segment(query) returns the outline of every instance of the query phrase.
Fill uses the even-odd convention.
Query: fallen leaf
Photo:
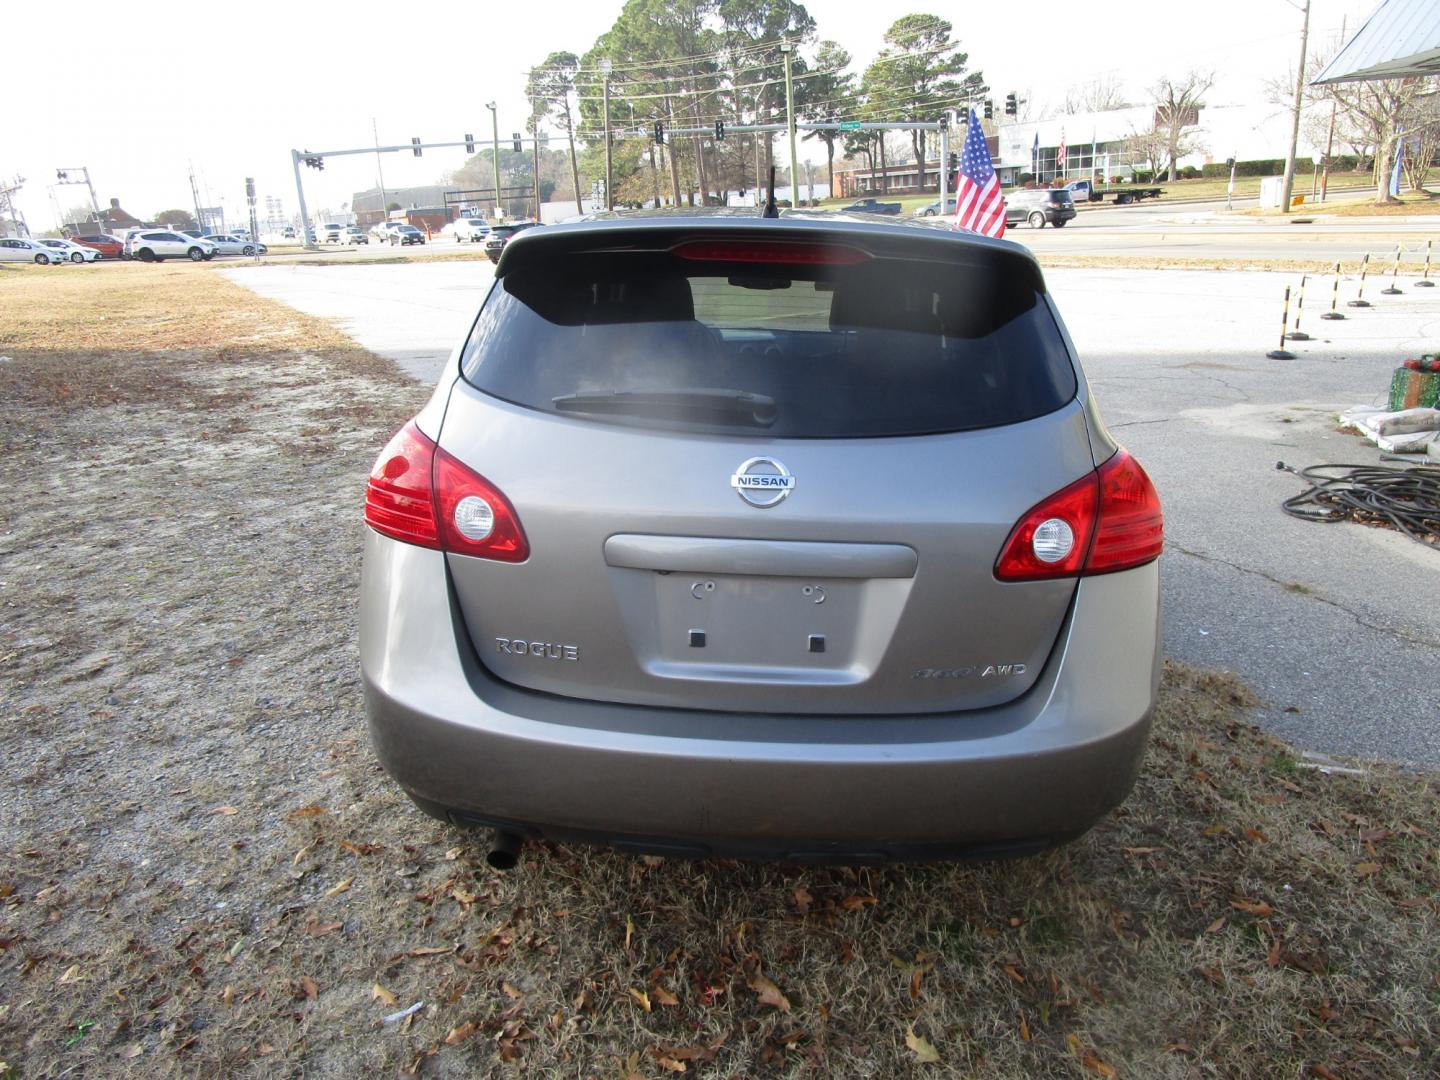
[[[796,908],[799,914],[803,916],[807,915],[813,902],[813,896],[803,885],[794,890],[793,895]]]
[[[1206,927],[1205,933],[1215,933],[1222,929],[1226,924],[1227,920],[1225,916],[1221,916]]]
[[[638,1002],[645,1012],[649,1013],[653,1010],[649,997],[644,991],[633,988],[629,988],[628,993]]]
[[[940,1063],[942,1059],[936,1047],[927,1039],[915,1033],[913,1023],[906,1028],[905,1042],[908,1048],[914,1052],[918,1061],[922,1063]]]
[[[665,863],[664,857],[653,855],[642,855],[641,859],[644,865],[650,868],[657,868]]]
[[[444,856],[447,861],[456,861],[463,853],[463,847],[452,847],[446,851]]]
[[[677,1007],[679,1004],[678,998],[666,988],[657,984],[650,989],[650,995],[655,1003],[663,1006],[672,1007]]]
[[[238,813],[238,809],[233,806],[221,806],[213,810],[212,813],[227,816],[231,816]]]
[[[310,936],[323,936],[341,928],[343,924],[338,922],[320,924],[314,923],[307,924],[305,927],[306,934]]]
[[[1094,1051],[1086,1049],[1082,1055],[1082,1063],[1091,1071],[1110,1080],[1115,1080],[1117,1073],[1115,1069],[1096,1055]]]
[[[507,981],[502,980],[501,987],[502,992],[513,1000],[520,1000],[525,996],[524,992],[518,989]]]
[[[454,951],[454,946],[436,946],[432,947],[420,947],[409,951],[407,955],[414,957],[422,957],[426,956],[446,954]]]
[[[630,949],[635,930],[635,926],[632,917],[627,914],[626,921],[626,930],[624,942],[624,947],[627,951]]]
[[[378,1000],[387,1006],[393,1006],[397,1004],[398,1000],[397,996],[376,982],[372,987],[372,1000]]]
[[[870,895],[854,895],[841,900],[841,906],[848,911],[855,911],[860,910],[869,905],[874,905],[878,903],[878,898]]]
[[[477,1029],[477,1024],[472,1021],[460,1025],[451,1029],[444,1039],[445,1044],[452,1046],[461,1044],[470,1038]]]
[[[1031,1041],[1031,1033],[1025,1016],[1022,1013],[1019,1020],[1019,1036],[1023,1042],[1027,1042]]]
[[[324,896],[328,898],[342,893],[348,891],[354,882],[354,877],[342,880],[325,892]]]
[[[1381,869],[1381,865],[1374,862],[1363,862],[1355,865],[1354,870],[1357,876],[1364,877],[1378,873]]]
[[[912,1001],[918,1000],[925,969],[920,967],[915,967],[911,974],[908,991]]]
[[[477,894],[469,892],[457,886],[452,893],[453,898],[463,906],[468,906],[474,904],[478,898]]]
[[[754,975],[747,979],[747,986],[756,993],[761,1004],[773,1007],[784,1013],[789,1013],[791,1009],[791,1004],[775,983],[771,980],[757,971]]]
[[[257,1047],[257,1052],[262,1055],[267,1055],[275,1051],[275,1047],[267,1042],[260,1042]]]
[[[314,1000],[318,997],[319,989],[318,984],[311,978],[307,976],[302,976],[300,980],[300,987],[306,998]]]
[[[1258,918],[1264,918],[1274,914],[1274,908],[1265,901],[1251,901],[1243,898],[1230,901],[1232,907]]]
[[[235,995],[233,985],[227,984],[222,993],[222,1003],[228,1006],[233,1003]]]
[[[1004,974],[1013,981],[1018,984],[1024,984],[1026,980],[1023,974],[1021,974],[1015,966],[1011,964],[1002,964],[1001,969]]]
[[[295,810],[288,815],[290,819],[296,820],[323,815],[329,812],[327,809],[316,805],[312,805]]]
[[[687,1071],[688,1067],[685,1062],[681,1061],[665,1056],[656,1054],[656,1059],[661,1068],[667,1071],[677,1073],[683,1073]]]
[[[1207,827],[1202,831],[1202,835],[1208,837],[1214,837],[1224,833],[1228,830],[1226,825],[1220,823],[1216,823]]]
[[[1320,1080],[1342,1080],[1339,1076],[1327,1067],[1318,1063],[1314,1063],[1309,1066],[1309,1070],[1310,1075],[1320,1078]]]
[[[128,1047],[122,1052],[121,1056],[127,1059],[133,1059],[140,1056],[144,1051],[144,1047],[143,1043],[135,1043]]]
[[[1150,855],[1160,851],[1161,849],[1157,847],[1124,847],[1123,850],[1125,854],[1132,856],[1139,856]]]
[[[1269,838],[1259,828],[1246,828],[1244,832],[1246,837],[1252,842],[1257,843],[1269,843]]]
[[[1217,986],[1224,986],[1224,976],[1219,970],[1213,967],[1203,966],[1199,966],[1194,970],[1208,981]]]
[[[81,969],[79,965],[72,965],[64,971],[57,981],[61,984],[67,984],[79,981],[81,977]]]

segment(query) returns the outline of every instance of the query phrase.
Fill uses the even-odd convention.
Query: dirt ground
[[[1230,678],[1169,666],[1148,764],[1130,801],[1079,842],[1041,857],[1001,864],[847,870],[643,859],[575,848],[532,845],[509,875],[486,867],[483,842],[421,816],[376,767],[366,737],[354,639],[363,480],[380,445],[428,393],[328,327],[189,265],[0,271],[0,480],[11,493],[0,519],[0,1076],[236,1077],[477,1076],[651,1077],[1412,1077],[1440,1072],[1440,951],[1435,778],[1384,770],[1323,774],[1245,721],[1250,694]]]

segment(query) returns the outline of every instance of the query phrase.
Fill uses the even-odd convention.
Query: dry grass
[[[314,351],[334,348],[334,331],[194,268],[134,268],[157,286],[132,299],[183,328],[208,316],[243,341],[283,331],[293,346],[246,349],[190,328],[185,352],[135,353],[104,324],[81,343],[45,309],[45,278],[20,314],[0,302],[0,373],[108,356],[103,394],[0,396],[0,479],[11,493],[0,536],[0,766],[0,1075],[53,1076],[421,1076],[714,1077],[1406,1077],[1440,1070],[1437,795],[1434,777],[1372,766],[1363,776],[1320,775],[1246,721],[1251,695],[1231,677],[1168,666],[1151,750],[1132,799],[1080,842],[1042,857],[1006,864],[853,870],[647,860],[565,847],[533,846],[509,876],[487,869],[481,842],[420,816],[377,770],[365,741],[353,638],[358,492],[375,447],[425,391],[399,385],[351,345],[343,375]],[[67,294],[66,301],[147,326],[119,308],[128,273]],[[178,396],[126,390],[132,360],[139,379],[171,378]],[[198,394],[241,388],[247,396],[221,398],[196,419]],[[385,1025],[381,1018],[420,1002],[411,1018]],[[307,442],[306,427],[339,429]]]
[[[1373,192],[1362,198],[1339,201],[1331,199],[1325,202],[1301,206],[1293,213],[1345,217],[1402,217],[1440,215],[1440,197],[1427,191],[1403,192],[1398,203],[1375,205]],[[1263,212],[1274,215],[1274,211]]]

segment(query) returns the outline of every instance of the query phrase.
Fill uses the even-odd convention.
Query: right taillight
[[[423,547],[500,561],[521,562],[528,558],[528,544],[515,510],[500,490],[437,445],[411,421],[395,435],[378,458],[368,480],[365,507],[365,522],[386,536]]]
[[[1096,470],[1044,500],[1023,515],[1005,542],[995,567],[995,576],[1002,581],[1024,581],[1108,573],[1141,565],[1157,558],[1163,547],[1163,519],[1158,495],[1145,471],[1126,451],[1120,450]]]

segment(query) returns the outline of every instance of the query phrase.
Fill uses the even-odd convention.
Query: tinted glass
[[[476,322],[462,358],[464,375],[482,390],[516,404],[592,421],[714,431],[763,429],[779,437],[886,436],[961,430],[1020,422],[1053,411],[1076,395],[1076,377],[1057,326],[1032,282],[1020,276],[948,263],[872,258],[854,265],[809,266],[688,261],[666,253],[570,253],[541,266],[522,266],[498,279]]]

